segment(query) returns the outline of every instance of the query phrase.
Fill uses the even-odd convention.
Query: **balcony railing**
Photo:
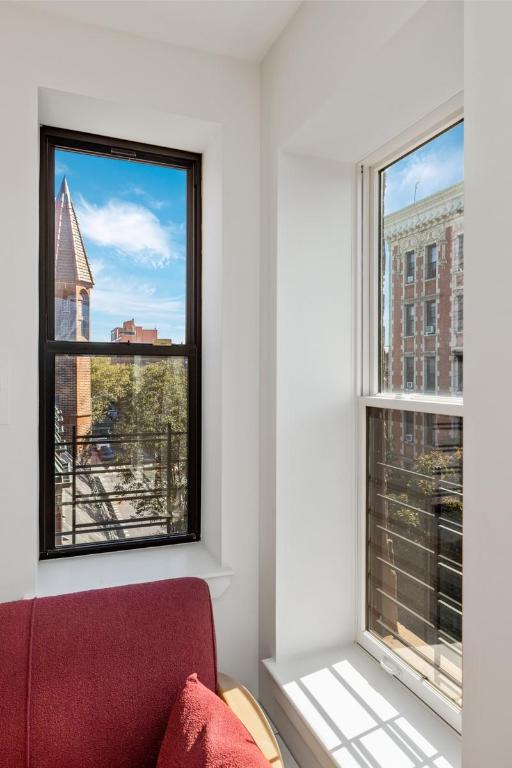
[[[56,529],[56,546],[62,546],[89,543],[93,541],[109,541],[149,535],[176,534],[186,531],[187,497],[187,468],[186,433],[173,431],[169,423],[165,431],[92,435],[78,435],[75,426],[71,430],[70,439],[64,439],[63,435],[56,435],[55,455]]]

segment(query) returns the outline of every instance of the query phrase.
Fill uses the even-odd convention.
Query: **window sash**
[[[40,205],[39,376],[40,388],[39,447],[40,479],[40,558],[45,559],[196,541],[200,539],[201,409],[201,154],[187,152],[61,129],[42,127],[40,139]],[[188,369],[188,442],[187,534],[155,536],[130,540],[59,547],[55,546],[55,477],[54,472],[55,450],[55,357],[66,354],[79,356],[142,357],[186,357]],[[119,157],[179,168],[187,172],[187,208],[186,327],[184,344],[160,345],[90,341],[63,341],[55,339],[55,290],[54,281],[55,259],[54,234],[55,209],[54,182],[54,152],[59,148],[88,152],[108,157]],[[82,315],[82,322],[89,322],[89,307],[86,316]]]
[[[393,392],[383,389],[380,334],[381,298],[379,281],[380,205],[380,171],[402,157],[462,120],[462,109],[449,106],[436,111],[438,123],[433,124],[432,117],[425,119],[416,136],[403,145],[397,140],[362,163],[358,177],[357,246],[355,251],[356,293],[357,299],[355,316],[357,341],[356,352],[356,383],[358,395],[355,448],[357,458],[358,556],[358,594],[357,607],[358,643],[378,660],[387,658],[396,669],[400,680],[460,733],[462,723],[461,710],[443,697],[438,691],[424,681],[407,665],[403,664],[366,630],[366,442],[367,408],[396,409],[402,411],[413,411],[433,415],[434,425],[436,415],[464,416],[464,406],[462,396]]]

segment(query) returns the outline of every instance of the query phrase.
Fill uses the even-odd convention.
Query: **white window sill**
[[[461,768],[461,740],[458,734],[395,678],[386,673],[374,659],[356,644],[348,647],[286,661],[264,660],[264,665],[282,694],[281,704],[312,736],[331,764],[343,768],[367,768],[372,765],[381,768]]]
[[[39,561],[36,596],[40,597],[100,588],[182,577],[200,577],[208,582],[213,600],[220,597],[229,586],[233,572],[232,568],[220,564],[200,542],[114,552]]]

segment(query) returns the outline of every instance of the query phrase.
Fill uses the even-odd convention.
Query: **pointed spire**
[[[79,283],[89,287],[93,286],[94,282],[71,197],[66,177],[64,175],[55,203],[55,281]]]
[[[64,175],[62,179],[61,185],[57,197],[60,198],[64,197],[68,199],[67,200],[71,201],[71,197],[67,180],[66,176]]]

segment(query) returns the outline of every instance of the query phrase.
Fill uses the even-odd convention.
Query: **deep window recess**
[[[199,540],[200,534],[201,332],[201,155],[53,128],[41,128],[40,221],[40,557],[47,558]]]
[[[361,474],[362,552],[362,580],[366,584],[361,607],[359,640],[363,646],[448,721],[460,730],[462,697],[462,652],[463,418],[462,390],[463,380],[463,238],[464,214],[463,171],[463,121],[389,159],[363,170],[363,200],[367,200],[364,223],[370,244],[362,274],[369,274],[372,288],[362,299],[370,317],[363,340],[361,432],[365,437]],[[374,224],[370,211],[379,211],[378,228]]]

